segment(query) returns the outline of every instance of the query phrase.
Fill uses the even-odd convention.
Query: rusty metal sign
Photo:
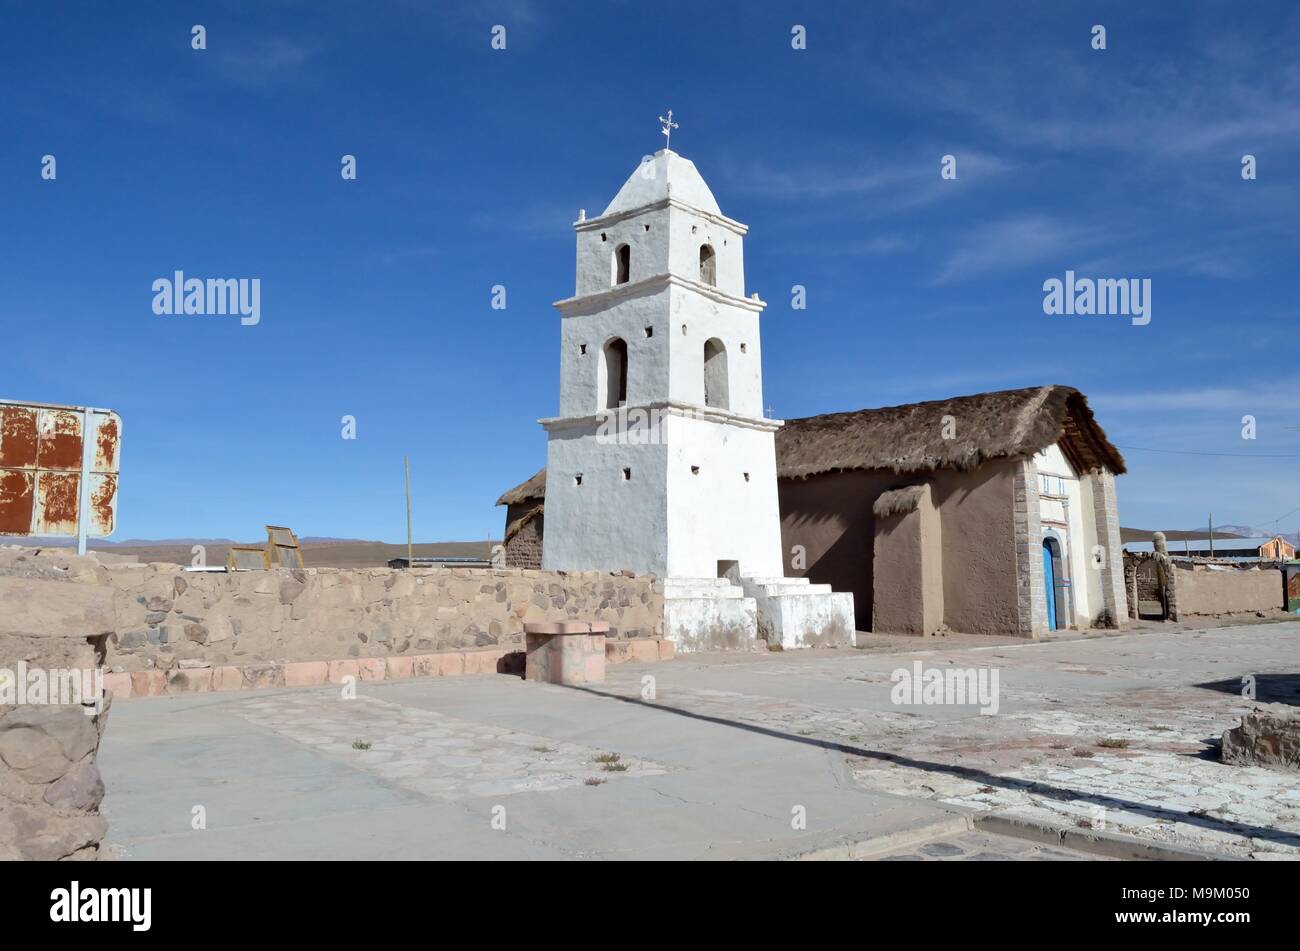
[[[79,548],[84,551],[84,538],[110,536],[115,528],[118,491],[122,421],[112,410],[0,400],[0,535],[35,536],[79,536]],[[89,440],[82,437],[89,430]]]

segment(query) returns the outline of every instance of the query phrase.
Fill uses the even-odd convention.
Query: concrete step
[[[830,585],[812,583],[806,578],[791,578],[767,576],[753,577],[742,576],[740,580],[746,594],[755,599],[758,613],[758,637],[786,649],[802,647],[853,647],[855,635],[852,594],[834,593]]]
[[[676,600],[694,598],[727,600],[745,597],[743,589],[722,579],[703,579],[665,579],[664,584],[664,599]]]
[[[705,597],[673,597],[665,593],[664,612],[665,637],[676,645],[679,652],[730,650],[748,651],[757,649],[757,611],[754,599],[744,596],[738,587],[727,585],[728,593],[722,595],[716,587]]]
[[[823,595],[832,593],[831,585],[823,584],[796,586],[791,586],[780,584],[756,585],[756,590],[768,597],[803,597],[815,595]]]
[[[715,589],[693,588],[688,587],[676,588],[665,586],[664,596],[665,600],[699,599],[704,600],[736,600],[746,596],[744,591],[738,588],[729,590],[725,589]]]
[[[756,577],[741,577],[741,584],[750,596],[773,597],[790,597],[831,594],[832,590],[831,586],[826,584],[812,584],[807,577],[760,576]]]

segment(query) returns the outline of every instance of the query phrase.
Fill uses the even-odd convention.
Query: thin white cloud
[[[319,52],[319,47],[311,41],[275,36],[267,36],[248,39],[234,39],[221,47],[217,60],[219,74],[228,82],[249,87],[265,87],[297,78]]]
[[[784,243],[783,248],[785,254],[824,258],[831,256],[843,256],[852,257],[896,255],[913,251],[921,245],[920,239],[914,235],[894,234],[883,234],[860,240],[853,240],[838,242],[821,242],[793,241]]]
[[[1152,413],[1161,411],[1212,412],[1236,412],[1240,407],[1270,408],[1276,405],[1278,394],[1275,386],[1262,385],[1253,387],[1209,386],[1167,390],[1144,390],[1089,393],[1089,403],[1097,411]]]
[[[1024,214],[1005,218],[978,226],[967,233],[949,257],[936,279],[937,285],[984,276],[991,273],[1018,269],[1049,261],[1055,263],[1095,247],[1106,235],[1097,229],[1041,214]]]
[[[930,203],[960,192],[965,182],[985,180],[1014,170],[1017,166],[1009,160],[974,149],[933,148],[907,156],[877,156],[839,165],[813,164],[794,167],[776,167],[755,162],[723,168],[729,188],[751,196],[778,202],[828,202],[854,198],[873,198],[880,202],[878,208],[887,213]],[[940,160],[944,154],[954,154],[957,159],[958,179],[947,182],[940,177]]]

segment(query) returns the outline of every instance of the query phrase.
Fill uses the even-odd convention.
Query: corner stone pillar
[[[1129,613],[1124,575],[1124,564],[1114,474],[1104,469],[1091,475],[1097,543],[1105,549],[1105,562],[1099,569],[1104,610],[1107,626],[1122,628]]]
[[[1037,467],[1031,460],[1023,460],[1017,467],[1014,477],[1014,519],[1017,577],[1018,636],[1033,638],[1047,636],[1048,630],[1042,548],[1043,535],[1042,531]]]
[[[0,707],[0,860],[92,860],[100,858],[108,821],[98,812],[104,789],[97,764],[97,753],[106,724],[111,695],[101,694],[102,676],[97,676],[111,635],[116,631],[114,591],[94,556],[77,556],[60,549],[44,550],[0,548],[0,677],[4,678],[6,703]],[[19,679],[46,685],[42,694],[28,696]]]

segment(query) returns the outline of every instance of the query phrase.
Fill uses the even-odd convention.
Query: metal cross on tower
[[[659,121],[663,127],[661,131],[666,138],[666,143],[665,148],[670,150],[670,143],[671,131],[680,126],[672,120],[673,113],[671,109],[667,113],[667,117],[660,116]]]

